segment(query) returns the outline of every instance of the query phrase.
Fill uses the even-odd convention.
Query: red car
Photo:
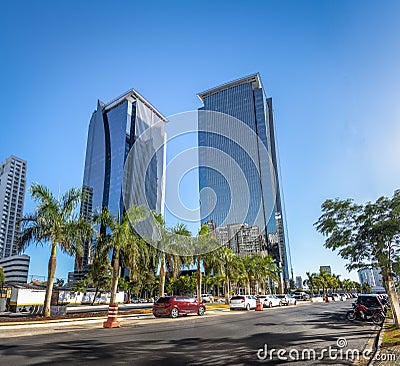
[[[200,316],[204,315],[206,308],[204,302],[199,302],[194,298],[186,296],[168,296],[159,298],[154,304],[152,310],[154,317],[169,316],[176,319],[180,315],[194,314],[198,314]]]

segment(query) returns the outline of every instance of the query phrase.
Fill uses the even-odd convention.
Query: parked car
[[[297,303],[296,299],[291,295],[289,294],[280,294],[275,296],[281,301],[282,305],[287,305],[285,306],[292,305],[296,305]]]
[[[263,305],[263,307],[269,307],[269,308],[277,306],[282,306],[283,304],[281,300],[274,295],[257,295],[257,296],[261,301]]]
[[[202,294],[201,297],[203,302],[208,302],[212,303],[214,302],[214,298],[212,294]]]
[[[346,293],[345,295],[344,293],[339,295],[341,301],[346,301],[347,299]]]
[[[310,299],[310,297],[307,293],[303,292],[296,292],[293,294],[293,298],[297,300],[300,300],[305,301]]]
[[[160,298],[154,303],[152,311],[155,317],[168,316],[176,318],[180,315],[194,314],[198,314],[200,316],[204,315],[206,308],[205,304],[202,302],[198,302],[195,298],[186,296],[166,296]]]
[[[232,297],[230,300],[230,310],[241,309],[247,309],[245,310],[255,309],[256,305],[256,297],[251,295],[237,295]]]

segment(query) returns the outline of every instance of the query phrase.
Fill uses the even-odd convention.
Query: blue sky
[[[330,264],[334,272],[348,278],[343,261],[335,254],[323,248],[323,239],[312,226],[320,214],[320,205],[326,198],[351,197],[362,202],[393,193],[400,183],[399,149],[400,123],[400,42],[399,1],[274,1],[230,2],[150,1],[146,2],[112,1],[78,1],[58,2],[40,1],[3,1],[0,22],[2,53],[0,60],[1,95],[0,142],[0,161],[13,154],[28,160],[28,184],[36,181],[49,186],[54,191],[81,186],[88,124],[98,98],[106,102],[133,87],[149,100],[166,116],[200,107],[196,93],[225,82],[256,72],[260,72],[266,92],[273,100],[291,250],[295,275],[304,275],[306,271],[317,271],[320,265]],[[46,275],[49,249],[32,246],[27,252],[31,257],[31,274]],[[73,260],[59,255],[57,277],[64,277],[73,267]],[[25,213],[35,208],[27,194]]]

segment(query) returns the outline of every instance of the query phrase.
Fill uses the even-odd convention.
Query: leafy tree
[[[372,290],[371,286],[367,283],[363,283],[362,288],[362,292],[366,294],[370,294],[372,291]]]
[[[0,296],[2,295],[3,287],[5,280],[5,275],[2,267],[0,267]]]
[[[33,213],[24,216],[21,222],[21,233],[19,239],[19,249],[22,250],[33,242],[43,244],[45,243],[50,245],[51,252],[48,264],[48,278],[46,286],[46,290],[43,316],[50,317],[50,304],[53,287],[56,268],[56,255],[58,246],[64,252],[70,255],[81,254],[83,243],[92,233],[90,223],[80,218],[75,211],[81,199],[81,191],[77,189],[70,189],[65,194],[58,198],[54,197],[50,190],[45,186],[35,183],[29,188],[32,198],[36,201],[37,206]]]
[[[111,292],[110,305],[115,303],[120,271],[120,259],[127,255],[128,252],[138,253],[138,248],[140,239],[133,231],[131,225],[146,218],[147,216],[147,210],[141,206],[131,206],[122,216],[122,218],[115,218],[107,208],[103,208],[102,212],[95,217],[95,221],[100,227],[100,234],[97,239],[97,245],[100,245],[107,252],[113,252]]]
[[[318,231],[327,236],[325,247],[337,251],[341,256],[348,261],[347,269],[379,268],[382,274],[382,278],[391,302],[394,322],[397,328],[400,327],[400,306],[393,278],[394,274],[394,264],[399,262],[400,258],[399,244],[400,240],[400,190],[396,190],[392,198],[380,197],[374,202],[368,202],[362,205],[356,204],[351,199],[343,200],[326,200],[322,205],[322,215],[315,224]]]

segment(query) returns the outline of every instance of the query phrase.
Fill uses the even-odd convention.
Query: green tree
[[[306,272],[307,277],[308,278],[303,281],[303,285],[307,285],[312,293],[314,293],[314,289],[318,288],[317,287],[317,283],[316,276],[318,276],[314,273]]]
[[[115,218],[107,208],[103,208],[102,212],[95,217],[95,221],[100,227],[100,233],[97,239],[97,245],[100,245],[107,252],[113,252],[112,265],[112,275],[111,290],[110,305],[115,303],[119,277],[120,273],[120,260],[124,255],[127,256],[129,252],[137,254],[138,253],[141,239],[133,232],[132,225],[146,218],[148,213],[142,206],[132,206],[123,214],[121,218]]]
[[[367,283],[363,283],[362,288],[362,293],[369,294],[373,291],[372,290],[371,286]]]
[[[1,287],[2,287],[5,281],[5,275],[2,267],[0,267],[0,283]]]
[[[50,305],[56,268],[56,255],[58,246],[64,252],[70,255],[81,254],[84,241],[91,237],[92,233],[90,223],[80,218],[75,211],[81,199],[81,191],[77,189],[71,189],[58,198],[54,197],[50,190],[45,186],[35,183],[29,189],[32,197],[37,204],[37,206],[33,213],[25,215],[21,221],[21,233],[19,237],[19,249],[22,250],[34,241],[37,244],[49,243],[51,252],[48,264],[48,276],[47,281],[43,316],[50,317]]]
[[[374,202],[368,202],[362,205],[356,204],[351,199],[343,200],[326,200],[322,205],[322,214],[315,224],[317,230],[327,237],[325,247],[337,251],[341,256],[348,261],[347,269],[374,268],[379,268],[382,274],[382,278],[391,302],[394,322],[398,329],[400,325],[400,306],[393,278],[394,272],[394,264],[400,261],[400,190],[396,190],[392,198],[381,197]]]

